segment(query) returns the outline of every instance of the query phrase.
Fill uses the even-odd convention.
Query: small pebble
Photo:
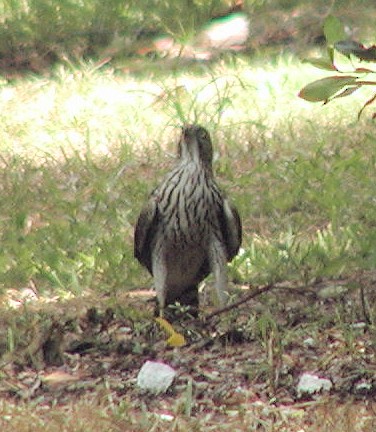
[[[303,344],[308,347],[314,347],[316,345],[314,339],[310,337],[309,337],[307,338],[303,341]]]
[[[310,395],[324,391],[330,391],[332,387],[332,383],[329,379],[321,378],[315,375],[308,373],[304,373],[300,378],[297,387],[297,394],[299,398],[305,395]]]

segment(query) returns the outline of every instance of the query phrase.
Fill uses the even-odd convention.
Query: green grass
[[[185,122],[199,122],[210,128],[215,143],[215,168],[220,182],[240,209],[245,229],[243,254],[232,267],[243,282],[257,283],[291,279],[305,282],[322,276],[335,277],[361,269],[373,269],[374,183],[375,135],[367,116],[360,122],[356,122],[357,107],[362,96],[323,107],[307,103],[297,98],[298,89],[319,73],[290,56],[281,56],[266,65],[258,59],[239,58],[235,63],[201,67],[199,71],[183,71],[150,79],[119,75],[109,68],[97,70],[88,64],[79,69],[57,68],[50,79],[32,77],[10,84],[3,83],[0,104],[2,154],[1,189],[1,220],[0,282],[3,289],[26,286],[31,279],[41,288],[79,293],[89,288],[107,291],[130,289],[145,284],[145,273],[133,260],[132,231],[137,215],[148,193],[173,163],[178,126]]]

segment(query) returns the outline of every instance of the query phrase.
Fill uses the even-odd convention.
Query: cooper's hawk
[[[216,291],[221,304],[225,304],[227,285],[227,264],[238,252],[241,242],[242,231],[240,218],[236,209],[232,206],[219,188],[213,176],[212,163],[213,153],[210,135],[205,128],[197,125],[188,125],[183,128],[178,145],[178,164],[166,176],[162,183],[153,191],[146,205],[141,212],[135,228],[135,239],[134,250],[135,256],[149,271],[153,276],[160,310],[177,301],[184,305],[198,307],[198,285],[211,271],[214,275]]]

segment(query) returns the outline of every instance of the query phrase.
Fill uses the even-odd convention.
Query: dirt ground
[[[141,409],[149,413],[172,419],[180,415],[193,419],[206,418],[205,422],[237,419],[252,415],[254,430],[293,430],[298,424],[306,430],[328,430],[309,428],[315,417],[333,422],[331,404],[347,413],[354,411],[347,421],[350,426],[360,414],[366,421],[360,430],[369,431],[376,426],[376,377],[375,336],[371,313],[375,298],[372,275],[355,280],[323,281],[304,288],[280,284],[266,288],[262,295],[259,289],[251,289],[253,299],[241,302],[251,291],[242,289],[236,295],[238,306],[217,314],[203,299],[201,308],[206,312],[198,319],[186,318],[174,323],[175,328],[185,335],[188,344],[180,349],[166,346],[166,336],[153,320],[154,303],[149,299],[151,292],[143,291],[112,300],[87,297],[56,303],[31,302],[18,309],[2,313],[3,328],[8,328],[1,338],[2,358],[0,388],[0,399],[10,401],[33,401],[34,405],[60,406],[108,392],[114,405],[125,401],[135,415]],[[175,369],[177,376],[166,394],[155,396],[137,388],[137,373],[147,360],[161,361]],[[305,371],[329,380],[333,385],[330,392],[300,396],[296,391],[299,378]],[[265,425],[279,425],[279,429],[268,429]],[[9,343],[9,328],[13,333],[13,342]]]

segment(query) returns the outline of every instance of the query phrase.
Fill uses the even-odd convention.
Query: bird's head
[[[187,125],[183,126],[181,135],[178,146],[178,154],[180,159],[186,161],[194,161],[205,165],[206,167],[211,168],[212,164],[213,154],[212,144],[209,132],[201,126],[197,125]]]

